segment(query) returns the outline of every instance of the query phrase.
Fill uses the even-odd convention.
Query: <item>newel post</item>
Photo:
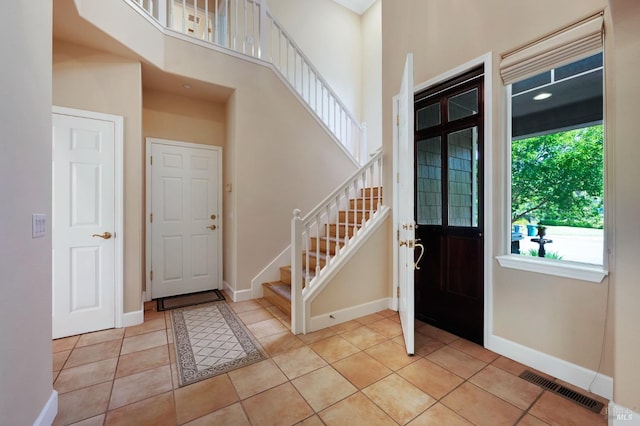
[[[302,240],[303,224],[300,216],[301,212],[298,208],[293,211],[293,216],[291,224],[291,329],[294,334],[299,334],[303,332],[303,327],[304,303],[302,295]]]

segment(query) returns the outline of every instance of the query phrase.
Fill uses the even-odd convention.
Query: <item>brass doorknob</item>
[[[207,226],[207,229],[213,230],[212,231],[216,229],[216,225],[209,225],[211,226]]]
[[[109,232],[105,232],[102,234],[93,234],[92,237],[98,237],[102,238],[106,240],[106,239],[110,239],[112,236],[113,235]]]

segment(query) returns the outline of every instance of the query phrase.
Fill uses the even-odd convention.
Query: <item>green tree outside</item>
[[[579,129],[512,141],[512,223],[522,219],[554,225],[603,228],[603,125],[597,125]]]

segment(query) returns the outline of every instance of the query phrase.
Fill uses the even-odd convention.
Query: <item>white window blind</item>
[[[603,46],[603,18],[601,14],[591,18],[516,50],[504,55],[500,64],[501,74],[504,84],[508,85],[539,73],[592,55],[602,50]]]

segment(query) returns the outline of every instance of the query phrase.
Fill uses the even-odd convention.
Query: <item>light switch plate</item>
[[[32,238],[40,238],[46,235],[46,214],[32,214]]]

